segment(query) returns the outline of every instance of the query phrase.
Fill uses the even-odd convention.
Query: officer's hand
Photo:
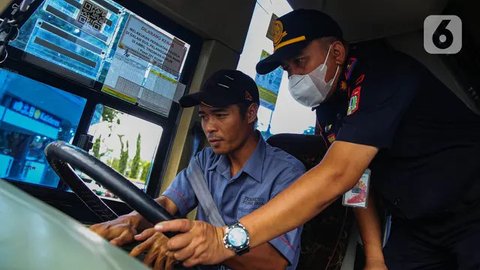
[[[155,227],[156,230],[163,233],[168,232],[176,232],[180,233],[168,240],[167,247],[169,252],[173,253],[174,258],[179,261],[182,261],[185,267],[190,267],[196,265],[203,264],[207,265],[218,264],[236,255],[232,250],[225,248],[223,241],[224,228],[220,227],[216,227],[203,221],[193,221],[185,219],[179,219],[175,220],[158,223]]]
[[[366,263],[364,269],[365,270],[388,270],[388,269],[383,259],[374,259],[366,258]]]
[[[138,227],[142,219],[141,215],[135,214],[130,214],[121,216],[116,219],[109,221],[97,224],[90,226],[90,230],[91,230],[107,240],[109,240],[112,245],[121,246],[133,242],[134,237],[137,233]]]
[[[133,248],[129,255],[135,257],[139,255],[143,252],[148,250],[148,252],[144,258],[144,263],[148,266],[153,267],[154,270],[169,270],[173,269],[174,257],[165,255],[168,251],[166,246],[167,244],[168,238],[161,233],[156,231],[152,228],[143,231],[141,234],[135,235],[135,240],[140,241],[145,241]]]

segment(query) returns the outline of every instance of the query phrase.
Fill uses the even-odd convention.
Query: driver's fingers
[[[172,257],[166,257],[166,260],[164,270],[173,270],[173,266],[175,262],[175,259]]]
[[[168,250],[167,247],[166,248],[168,238],[164,237],[163,239],[164,241],[161,246],[160,244],[159,250],[159,253],[162,254],[163,259],[164,257],[164,261],[161,265],[161,268],[158,269],[169,269],[168,264],[168,263],[172,261],[173,262],[175,261],[174,258]],[[167,255],[170,254],[170,256]]]
[[[165,265],[167,261],[167,257],[163,256],[161,258],[159,257],[156,258],[155,265],[153,266],[153,270],[163,270],[165,269]]]
[[[119,223],[115,224],[107,223],[105,234],[103,237],[108,240],[112,240],[118,238],[122,238],[127,237],[127,239],[123,240],[129,242],[133,241],[133,237],[136,233],[136,229],[133,227],[128,223]],[[122,244],[121,242],[120,245]]]
[[[107,234],[108,228],[109,227],[105,221],[104,223],[100,223],[91,225],[89,228],[92,231],[104,238]]]
[[[135,257],[139,255],[146,250],[147,250],[151,247],[155,240],[155,237],[150,237],[150,238],[136,246],[131,250],[130,255],[131,256]]]
[[[130,230],[124,230],[119,236],[111,240],[110,243],[117,246],[121,246],[128,243],[132,242],[134,239],[134,237],[133,237],[135,233]]]
[[[155,252],[151,250],[149,250],[149,252],[145,255],[144,260],[144,264],[148,266],[151,266],[155,260],[156,258],[158,261],[158,254]]]
[[[148,238],[155,234],[156,232],[154,228],[150,228],[143,231],[143,232],[134,236],[135,240],[139,241],[143,241]]]
[[[160,252],[161,249],[157,246],[154,245],[153,248],[151,248],[147,254],[144,259],[144,263],[147,265],[151,266],[155,260],[158,260],[164,257],[164,254]]]

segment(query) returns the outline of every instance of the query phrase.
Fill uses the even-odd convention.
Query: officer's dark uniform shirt
[[[387,208],[397,217],[411,219],[435,217],[462,210],[480,201],[480,118],[470,110],[444,85],[429,72],[424,66],[405,54],[365,44],[361,47],[351,47],[348,60],[340,81],[339,89],[326,101],[316,108],[318,124],[326,143],[330,144],[335,140],[378,147],[379,152],[370,165],[371,172],[371,182],[377,196],[382,198]]]

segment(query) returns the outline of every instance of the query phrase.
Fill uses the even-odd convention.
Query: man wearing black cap
[[[295,269],[299,259],[301,226],[294,228],[288,232],[248,252],[248,245],[236,245],[238,238],[249,236],[242,234],[242,227],[234,224],[241,218],[267,202],[305,172],[305,168],[302,163],[284,151],[266,144],[259,132],[255,130],[259,100],[259,94],[256,84],[251,78],[239,71],[233,70],[220,70],[210,77],[199,92],[181,97],[180,102],[182,107],[198,106],[198,111],[203,130],[211,146],[199,152],[191,162],[198,162],[214,202],[225,224],[233,224],[230,228],[230,237],[224,241],[239,253],[247,254],[224,262],[226,266],[236,269]],[[172,183],[157,201],[172,214],[186,215],[198,205],[197,220],[209,221],[208,212],[200,206],[188,177],[187,169],[179,173]],[[141,230],[150,227],[138,214],[132,213],[112,221],[92,226],[92,230],[109,240],[114,244],[121,245],[133,241],[134,235]],[[135,236],[136,240],[145,241],[131,251],[131,255],[136,256],[145,250],[150,250],[145,259],[146,263],[160,269],[160,265],[165,263],[166,240],[164,236],[150,228]],[[219,265],[212,267],[202,267],[202,269],[229,269]]]
[[[322,12],[311,10],[296,10],[281,17],[275,22],[274,53],[257,64],[257,73],[266,74],[281,65],[289,74],[289,91],[297,101],[316,110],[319,129],[330,149],[319,165],[305,174],[291,186],[260,209],[239,220],[250,234],[250,245],[254,246],[307,221],[352,187],[367,169],[371,170],[371,188],[392,216],[391,235],[383,252],[389,269],[480,269],[479,245],[480,239],[480,117],[472,112],[444,85],[419,63],[406,55],[373,43],[349,47],[342,39],[342,32],[336,22]],[[160,223],[157,227],[159,231],[181,231],[186,233],[176,236],[169,243],[175,257],[187,265],[212,262],[234,255],[226,248],[221,248],[219,237],[205,243],[196,242],[197,234],[215,231],[221,235],[222,229],[178,220],[173,222]],[[368,208],[355,211],[367,256],[367,268],[384,268],[380,237],[380,225],[372,202]],[[206,252],[200,252],[202,245],[208,245]]]

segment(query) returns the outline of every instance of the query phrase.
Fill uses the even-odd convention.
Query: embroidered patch
[[[360,98],[361,86],[357,86],[352,92],[349,103],[347,113],[347,115],[350,115],[354,113],[358,110],[360,101]]]
[[[242,200],[242,204],[245,205],[253,206],[258,207],[263,205],[264,203],[265,205],[265,200],[263,198],[259,197],[252,197],[244,196]]]
[[[331,145],[336,139],[336,136],[333,132],[331,135],[330,133],[327,137],[327,138]]]

